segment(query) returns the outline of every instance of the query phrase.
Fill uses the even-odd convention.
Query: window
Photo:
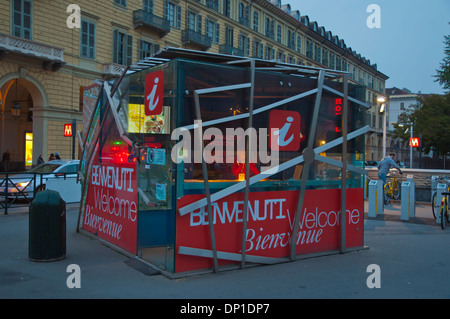
[[[181,28],[181,6],[173,3],[169,1],[165,1],[165,18],[170,21],[170,26],[172,26],[176,28]]]
[[[148,41],[143,40],[139,40],[139,60],[141,60],[147,57],[151,57],[150,56],[158,51],[160,47],[159,44],[155,44]]]
[[[250,27],[250,6],[245,4],[241,2],[240,4],[239,2],[239,23],[240,23],[248,27]]]
[[[187,12],[187,16],[186,29],[196,31],[196,32],[201,33],[202,31],[202,16],[199,14],[189,10]]]
[[[295,64],[296,60],[293,56],[289,55],[287,61],[287,62],[291,64]]]
[[[114,30],[113,39],[113,62],[122,65],[132,65],[132,36],[122,32],[118,30]]]
[[[328,49],[327,51],[324,47],[322,50],[322,56],[323,56],[322,60],[322,64],[323,64],[328,67],[329,66],[328,53]]]
[[[95,59],[95,39],[96,27],[95,23],[83,20],[81,20],[81,33],[80,56],[83,57],[91,59]]]
[[[279,23],[277,26],[277,39],[276,37],[277,42],[281,43],[282,41],[282,27]]]
[[[278,62],[282,62],[282,63],[286,62],[286,54],[284,52],[278,51],[277,54],[277,60]]]
[[[273,60],[275,57],[275,50],[271,47],[266,45],[265,52],[265,59],[268,60]]]
[[[219,43],[220,25],[220,24],[212,20],[208,19],[206,19],[206,35],[212,39],[212,42],[217,44]]]
[[[154,0],[143,0],[143,11],[148,12],[153,14]]]
[[[315,60],[320,63],[322,62],[321,51],[321,47],[319,45],[315,44]]]
[[[272,39],[274,39],[275,34],[274,33],[274,20],[270,20],[269,18],[266,18],[265,27],[266,36]]]
[[[295,33],[291,30],[288,29],[287,32],[287,45],[289,48],[294,50],[296,48],[295,45]]]
[[[309,40],[306,40],[306,56],[309,58],[313,58],[313,42]]]
[[[233,38],[233,28],[229,26],[226,26],[225,33],[225,44],[232,46],[233,46],[234,43]]]
[[[13,5],[12,12],[12,34],[15,36],[27,39],[31,39],[32,31],[31,33],[32,18],[32,14],[31,12],[32,8],[32,4],[30,0],[13,0],[12,5]]]
[[[401,102],[400,105],[400,110],[405,110],[405,106],[404,102]]]
[[[343,70],[342,65],[342,59],[340,57],[336,57],[336,66],[337,70]]]
[[[125,7],[127,6],[127,0],[114,0],[114,3],[122,6]]]
[[[219,5],[219,1],[217,0],[206,0],[206,3],[207,7],[212,9],[216,11],[218,11]]]
[[[259,58],[263,59],[264,53],[264,47],[263,43],[262,43],[258,40],[254,39],[253,42],[253,57]]]
[[[258,11],[255,10],[253,16],[253,30],[257,32],[259,31],[259,15]]]
[[[223,13],[226,17],[230,17],[231,13],[231,0],[223,0]]]
[[[297,44],[296,51],[300,53],[301,53],[301,42],[302,40],[300,35],[297,35]]]
[[[245,56],[250,56],[250,40],[247,36],[240,34],[239,37],[239,49],[243,50]]]

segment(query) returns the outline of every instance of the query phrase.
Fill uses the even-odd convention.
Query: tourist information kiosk
[[[166,48],[154,56],[141,61],[127,69],[119,79],[106,81],[85,91],[86,101],[90,101],[89,115],[85,125],[81,169],[84,197],[80,207],[79,228],[153,265],[169,276],[181,276],[201,271],[214,271],[257,264],[271,264],[313,256],[344,252],[363,248],[363,190],[364,134],[369,129],[365,124],[367,104],[363,102],[364,89],[349,83],[346,72],[182,49]]]

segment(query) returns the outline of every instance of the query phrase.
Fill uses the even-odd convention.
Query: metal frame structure
[[[299,223],[301,219],[309,168],[316,160],[341,168],[341,211],[339,252],[343,253],[349,250],[345,248],[346,190],[346,174],[348,170],[361,174],[367,175],[365,170],[347,163],[347,142],[352,139],[364,134],[370,129],[368,125],[349,133],[347,128],[348,102],[354,102],[368,109],[370,105],[348,96],[348,84],[349,76],[347,72],[281,63],[253,58],[245,58],[228,55],[174,48],[165,48],[154,56],[143,60],[129,67],[117,82],[113,89],[105,82],[102,89],[106,92],[107,99],[105,103],[113,112],[115,122],[123,139],[130,145],[134,147],[123,129],[117,114],[121,106],[121,100],[117,105],[113,97],[121,81],[125,75],[144,70],[167,62],[175,58],[183,58],[221,64],[236,65],[249,68],[251,73],[250,82],[226,86],[194,90],[194,97],[196,116],[197,120],[202,120],[201,107],[199,99],[199,95],[217,92],[250,88],[250,103],[248,112],[219,119],[203,122],[202,127],[248,117],[248,128],[252,128],[254,115],[315,94],[315,100],[312,121],[307,145],[302,154],[279,165],[254,176],[250,177],[249,149],[252,144],[251,134],[246,137],[246,154],[245,158],[246,168],[245,179],[215,193],[211,195],[206,162],[202,155],[202,166],[205,192],[206,197],[179,209],[181,217],[193,210],[206,206],[208,215],[210,238],[212,250],[207,250],[190,247],[179,247],[178,253],[196,256],[208,257],[213,259],[213,272],[219,272],[218,259],[240,261],[240,267],[245,268],[246,262],[270,264],[297,259],[296,252],[296,244],[298,233]],[[245,237],[247,226],[247,219],[249,211],[248,200],[251,185],[276,173],[304,162],[301,178],[300,194],[297,205],[291,237],[290,258],[274,258],[245,255]],[[243,216],[242,244],[241,255],[217,251],[212,214],[212,203],[231,194],[244,189],[245,193]],[[295,76],[309,77],[317,79],[317,88],[307,91],[259,108],[253,109],[255,83],[255,74],[257,70],[265,70],[279,72]],[[342,113],[342,136],[326,144],[314,148],[314,139],[317,128],[318,118],[322,95],[325,90],[343,98]],[[339,145],[342,145],[342,157],[340,161],[321,156],[318,154]],[[329,87],[324,83],[325,79],[342,80],[343,84],[343,93]],[[94,143],[90,143],[86,161],[90,164],[98,139],[98,134]],[[84,172],[83,194],[86,186],[88,169],[87,165]],[[92,119],[98,110],[94,110],[87,132],[91,132],[93,123]],[[85,135],[82,147],[84,156],[86,152],[87,135]],[[197,128],[197,123],[182,127],[189,130]],[[97,108],[101,107],[99,98]],[[99,128],[103,128],[103,120]],[[81,211],[83,205],[80,205],[80,217]]]

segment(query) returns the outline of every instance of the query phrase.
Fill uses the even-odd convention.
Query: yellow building
[[[19,170],[34,164],[41,153],[46,161],[49,154],[57,152],[64,158],[72,158],[72,138],[64,136],[64,124],[77,120],[77,130],[82,131],[82,88],[106,77],[119,76],[125,67],[165,47],[174,47],[278,60],[282,62],[307,65],[348,71],[353,82],[361,84],[367,102],[374,104],[370,112],[369,122],[374,128],[372,136],[368,136],[367,158],[381,156],[380,125],[376,96],[383,93],[387,76],[377,70],[376,66],[345,44],[344,40],[318,24],[280,0],[187,0],[183,1],[173,0],[77,0],[76,5],[60,0],[45,1],[33,0],[2,0],[0,4],[0,87],[1,130],[0,149],[2,153],[9,148],[11,155],[11,169]],[[78,145],[75,150],[75,159],[80,153]]]

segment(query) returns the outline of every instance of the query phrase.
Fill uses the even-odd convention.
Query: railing
[[[121,76],[121,75],[125,69],[126,68],[122,65],[117,64],[113,63],[108,63],[110,64],[104,64],[103,67],[103,73],[106,74],[116,76]]]
[[[244,53],[242,49],[236,48],[228,44],[221,44],[219,47],[219,53],[232,55],[239,56],[244,56]]]
[[[133,19],[134,27],[136,28],[141,26],[145,26],[155,30],[159,32],[161,38],[165,35],[170,32],[170,24],[169,20],[162,18],[151,13],[147,11],[141,10],[134,10],[133,13]]]
[[[211,38],[193,30],[188,29],[186,30],[182,30],[182,41],[183,45],[189,43],[195,44],[203,48],[203,49],[207,49],[211,47],[212,42]]]
[[[39,191],[45,190],[46,187],[45,182],[49,179],[44,176],[55,175],[54,173],[36,173],[22,172],[20,173],[2,173],[3,176],[0,181],[0,209],[4,209],[4,214],[8,214],[8,208],[13,206],[13,204],[22,200],[27,204],[32,202]],[[71,179],[77,173],[56,173],[57,178],[61,178],[66,179],[69,174]],[[27,180],[23,182],[27,186],[20,186],[18,180]]]
[[[26,39],[21,38],[5,34],[0,33],[0,50],[4,49],[9,51],[21,53],[25,55],[34,56],[54,61],[64,62],[64,49]]]

